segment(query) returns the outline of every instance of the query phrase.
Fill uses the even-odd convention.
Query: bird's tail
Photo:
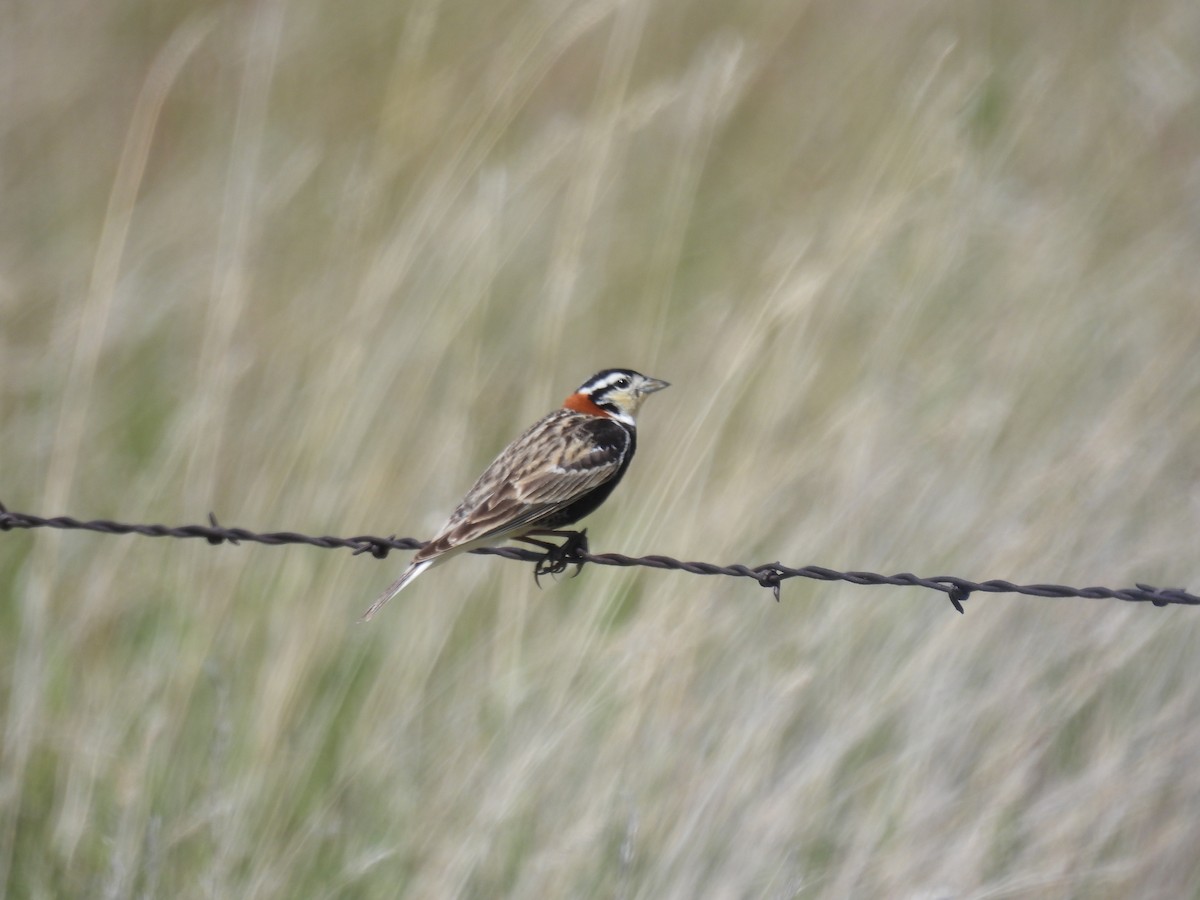
[[[436,557],[412,562],[401,576],[380,595],[361,617],[359,621],[364,622],[369,620],[388,602],[423,572],[435,563]]]

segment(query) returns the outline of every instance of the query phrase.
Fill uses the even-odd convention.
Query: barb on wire
[[[1003,580],[972,581],[954,576],[920,577],[910,573],[888,575],[859,571],[841,571],[812,565],[795,568],[777,562],[751,566],[739,564],[725,565],[677,559],[659,555],[633,557],[615,553],[592,553],[578,547],[555,555],[551,562],[546,553],[515,547],[475,548],[472,553],[497,556],[518,561],[541,563],[541,574],[563,572],[568,565],[592,564],[621,567],[642,567],[704,575],[720,575],[750,579],[771,590],[778,602],[782,581],[796,577],[824,581],[844,581],[852,584],[920,587],[944,593],[959,613],[972,593],[1010,593],[1049,598],[1113,599],[1129,602],[1147,602],[1159,607],[1174,605],[1200,606],[1200,597],[1179,588],[1160,588],[1140,583],[1131,588],[1085,587],[1081,588],[1051,584],[1017,584]],[[367,535],[350,537],[313,536],[291,532],[255,533],[245,529],[222,527],[210,512],[208,525],[167,526],[158,524],[133,524],[104,520],[83,521],[66,516],[48,518],[10,511],[0,502],[0,530],[47,528],[90,531],[108,534],[136,534],[150,537],[203,538],[211,544],[253,542],[269,545],[300,544],[329,549],[342,548],[384,559],[392,549],[409,550],[421,548],[425,543],[414,538],[380,537]]]

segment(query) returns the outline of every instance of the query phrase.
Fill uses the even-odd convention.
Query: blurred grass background
[[[1200,587],[1200,7],[1190,2],[678,2],[659,0],[186,4],[124,0],[9,0],[0,18],[0,500],[20,511],[173,523],[219,519],[256,530],[429,535],[500,447],[598,368],[623,364],[675,383],[643,410],[639,456],[620,491],[589,523],[594,550],[1086,584]],[[367,627],[355,619],[405,563],[304,548],[230,547],[89,534],[0,534],[0,889],[9,897],[1199,897],[1200,612],[980,595],[961,617],[926,592],[787,582],[780,605],[752,583],[599,567],[538,592],[526,566],[471,556],[426,576]]]

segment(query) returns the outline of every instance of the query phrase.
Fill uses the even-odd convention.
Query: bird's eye
[[[631,383],[629,378],[625,377],[622,377],[615,382],[614,385],[617,389],[625,389],[629,388]]]

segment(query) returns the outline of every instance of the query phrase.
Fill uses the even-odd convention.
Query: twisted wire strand
[[[1140,583],[1126,589],[1095,586],[1081,588],[1052,584],[1019,584],[997,579],[977,582],[955,576],[921,577],[907,572],[888,575],[862,571],[843,571],[812,565],[795,568],[776,562],[750,566],[739,564],[722,565],[698,561],[686,561],[663,555],[633,557],[617,553],[596,553],[574,548],[553,560],[553,567],[542,571],[562,572],[568,564],[625,567],[641,567],[703,575],[748,578],[771,590],[778,601],[782,582],[796,577],[824,581],[844,581],[852,584],[920,587],[946,594],[956,610],[963,612],[962,604],[973,593],[1009,593],[1048,598],[1110,599],[1151,604],[1160,607],[1175,605],[1200,606],[1200,598],[1181,588],[1160,588]],[[349,537],[307,535],[291,531],[258,533],[241,528],[224,528],[210,512],[208,525],[131,524],[101,519],[84,521],[68,516],[45,517],[10,511],[0,502],[0,531],[41,528],[82,530],[115,535],[136,534],[148,537],[191,538],[204,539],[211,544],[251,542],[274,546],[296,544],[329,549],[348,549],[383,559],[392,549],[413,550],[425,545],[419,539],[364,535]],[[539,551],[507,546],[475,549],[469,552],[520,561],[545,564],[550,557]]]

